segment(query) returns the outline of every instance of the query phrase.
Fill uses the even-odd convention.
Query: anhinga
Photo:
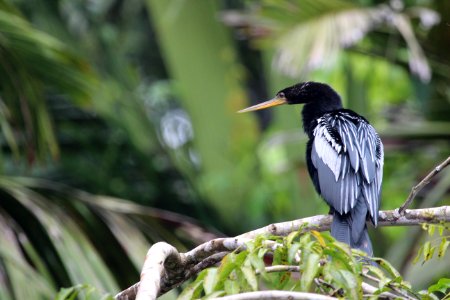
[[[382,142],[374,129],[365,118],[350,110],[343,108],[340,97],[331,87],[323,83],[311,82],[297,84],[279,91],[273,99],[244,109],[238,112],[245,112],[263,109],[282,104],[304,104],[302,112],[304,130],[309,138],[307,145],[306,158],[308,170],[316,190],[330,206],[330,212],[333,216],[331,234],[339,241],[347,243],[353,248],[360,249],[373,256],[372,246],[367,231],[366,220],[368,216],[374,225],[377,225],[380,200],[384,155]]]

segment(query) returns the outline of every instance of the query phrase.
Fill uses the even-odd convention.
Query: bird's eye
[[[285,98],[285,93],[284,92],[280,92],[280,94],[279,92],[277,96],[280,98]]]

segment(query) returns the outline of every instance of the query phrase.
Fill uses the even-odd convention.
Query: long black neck
[[[324,97],[305,104],[302,110],[303,123],[303,127],[305,132],[311,139],[313,135],[313,131],[317,124],[317,119],[327,113],[338,110],[343,108],[340,98],[336,93],[336,97]]]

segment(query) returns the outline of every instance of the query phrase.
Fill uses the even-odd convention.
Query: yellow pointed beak
[[[238,111],[238,113],[242,113],[246,112],[259,110],[264,109],[275,106],[276,106],[288,103],[287,102],[286,98],[276,97],[275,98],[252,106]]]

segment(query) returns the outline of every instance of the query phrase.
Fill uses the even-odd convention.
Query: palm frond
[[[408,61],[411,72],[417,75],[422,81],[427,82],[431,79],[431,71],[428,63],[424,53],[415,35],[409,18],[404,14],[392,13],[390,19],[393,25],[398,31],[402,36],[407,44],[409,57]]]
[[[412,73],[416,75],[424,82],[429,81],[431,74],[427,60],[415,34],[410,19],[418,16],[429,27],[435,25],[439,18],[435,12],[429,9],[415,8],[413,10],[400,12],[390,6],[383,4],[375,6],[361,6],[353,2],[338,0],[298,0],[294,1],[265,1],[246,16],[247,20],[246,25],[241,21],[244,19],[232,14],[232,18],[225,18],[229,25],[248,26],[253,29],[249,30],[250,34],[257,33],[257,37],[261,45],[269,45],[277,50],[272,64],[282,72],[292,77],[297,77],[315,69],[333,66],[341,50],[353,46],[359,42],[370,32],[383,26],[393,28],[404,38],[409,55],[407,59]]]
[[[36,259],[35,252],[28,239],[18,224],[2,210],[0,210],[0,273],[8,275],[6,276],[1,276],[0,285],[0,293],[1,299],[18,299],[49,298],[53,295],[55,287],[53,281],[49,275],[48,269]],[[35,265],[33,266],[30,261]]]
[[[48,112],[46,101],[46,95],[50,92],[55,92],[70,96],[74,100],[83,103],[90,99],[95,83],[95,78],[87,65],[62,43],[56,39],[34,28],[20,15],[10,10],[6,4],[2,2],[0,9],[0,79],[2,83],[0,90],[0,96],[4,107],[2,115],[2,129],[6,142],[14,152],[18,152],[18,144],[23,149],[27,149],[29,161],[34,161],[36,153],[42,157],[49,153],[54,157],[58,156],[59,151],[52,123],[52,119]]]
[[[330,9],[324,12],[316,18],[312,18],[300,23],[284,34],[277,40],[277,52],[274,61],[274,65],[278,67],[281,71],[289,75],[294,76],[322,67],[328,67],[334,64],[341,49],[353,45],[362,39],[368,31],[378,24],[383,10],[376,8],[354,8],[336,11]]]
[[[48,181],[24,178],[0,177],[0,192],[2,196],[2,207],[0,211],[0,285],[2,299],[31,299],[38,295],[48,299],[62,286],[70,286],[87,283],[95,287],[98,293],[116,293],[120,286],[124,287],[136,280],[143,258],[152,242],[163,239],[181,246],[185,243],[179,237],[179,230],[186,227],[207,232],[188,218],[175,214],[137,205],[124,200],[103,196],[97,196]],[[191,240],[185,235],[182,239]],[[169,230],[167,224],[173,224]],[[159,229],[166,226],[164,232]],[[183,236],[188,231],[182,231]]]

